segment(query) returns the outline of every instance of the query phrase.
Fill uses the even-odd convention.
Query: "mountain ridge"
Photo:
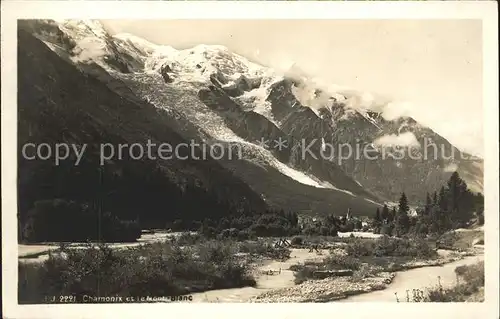
[[[359,97],[323,91],[320,87],[311,89],[301,76],[288,76],[252,62],[222,46],[199,45],[189,49],[179,50],[166,46],[158,46],[138,37],[121,34],[111,36],[104,31],[85,31],[85,22],[46,22],[39,21],[23,27],[41,39],[59,55],[64,56],[85,72],[95,75],[115,91],[132,99],[142,99],[171,114],[176,114],[181,120],[170,122],[180,133],[188,126],[204,133],[196,138],[242,145],[255,167],[233,161],[221,161],[222,165],[232,171],[270,202],[283,204],[277,189],[267,188],[261,180],[270,180],[268,175],[276,176],[277,187],[281,180],[292,179],[286,198],[293,201],[284,207],[302,207],[307,211],[306,199],[294,202],[293,197],[305,193],[315,198],[314,211],[345,211],[351,207],[350,200],[339,194],[351,194],[361,202],[375,202],[392,201],[404,190],[411,199],[423,198],[422,192],[434,189],[450,176],[446,169],[455,164],[471,185],[482,188],[482,161],[459,161],[440,158],[421,162],[406,160],[400,162],[389,159],[372,161],[365,159],[344,162],[339,164],[329,160],[318,160],[311,156],[301,158],[297,140],[318,141],[313,148],[316,155],[327,145],[349,144],[373,147],[375,154],[389,148],[383,142],[389,140],[417,142],[421,145],[425,138],[432,138],[443,144],[455,149],[449,142],[431,130],[420,125],[413,118],[406,117],[390,121],[384,119],[382,113],[356,107]],[[288,140],[289,147],[281,150],[262,148],[257,142],[261,138]],[[312,194],[323,188],[331,191],[338,200],[336,204],[329,199],[330,193],[319,196]],[[255,171],[258,161],[266,167],[267,172],[259,172],[253,177],[244,170]],[[52,26],[52,33],[40,34],[39,23]],[[87,47],[90,42],[99,50],[75,48],[82,43]],[[362,204],[359,209],[364,212],[376,206]],[[60,52],[52,47],[60,44],[65,49]],[[327,204],[317,204],[324,200]]]

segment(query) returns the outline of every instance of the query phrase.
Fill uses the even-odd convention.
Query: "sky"
[[[198,44],[216,44],[223,45],[253,61],[283,71],[293,67],[324,83],[333,84],[382,96],[390,101],[388,113],[411,116],[424,125],[428,126],[462,150],[479,156],[483,155],[482,71],[482,29],[480,20],[103,20],[103,25],[112,33],[131,33],[157,44],[169,45],[178,49],[188,48]]]

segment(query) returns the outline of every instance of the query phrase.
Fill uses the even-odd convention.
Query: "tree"
[[[395,222],[395,228],[396,234],[397,236],[401,236],[407,233],[408,233],[410,226],[410,220],[408,215],[409,211],[409,207],[407,198],[404,192],[403,192],[400,198],[399,203],[396,221]]]
[[[403,192],[401,196],[399,201],[398,212],[402,212],[406,214],[408,214],[409,210],[409,207],[408,200],[405,193]]]
[[[427,193],[426,198],[426,202],[424,208],[424,212],[422,213],[426,216],[428,216],[430,215],[430,211],[432,208],[432,200],[429,193]]]
[[[434,191],[433,194],[432,201],[433,205],[438,205],[438,195],[436,191]]]
[[[376,211],[374,218],[373,224],[374,226],[374,233],[379,233],[382,225],[382,220],[379,208],[377,208]]]
[[[388,223],[393,223],[395,220],[397,214],[396,209],[394,206],[391,210],[391,211],[389,215]]]
[[[447,183],[446,193],[448,209],[449,211],[450,217],[454,225],[451,226],[458,226],[463,227],[473,216],[474,208],[474,196],[468,189],[467,185],[464,180],[460,178],[458,172],[454,172],[450,177]]]
[[[482,207],[478,210],[477,215],[477,220],[479,225],[484,225],[484,208]]]
[[[444,186],[442,186],[439,192],[437,209],[434,213],[435,220],[438,231],[441,233],[451,228],[451,222],[448,209],[448,198],[446,190]]]
[[[392,236],[393,231],[393,227],[392,223],[387,223],[382,226],[381,231],[380,233],[384,235],[391,236]]]
[[[381,218],[382,222],[387,222],[389,218],[390,214],[388,206],[385,203],[382,209]]]

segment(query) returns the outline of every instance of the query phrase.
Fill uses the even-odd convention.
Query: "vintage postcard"
[[[265,317],[367,317],[436,316],[454,318],[498,318],[498,55],[496,3],[492,2],[355,2],[116,2],[14,2],[2,2],[2,258],[4,313],[5,318],[77,318],[145,316],[208,316],[233,318],[246,309]]]

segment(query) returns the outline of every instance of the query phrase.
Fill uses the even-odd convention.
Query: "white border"
[[[2,79],[1,105],[2,141],[1,145],[2,163],[2,235],[3,314],[5,318],[66,318],[70,317],[87,318],[116,317],[120,318],[165,316],[233,318],[237,316],[267,317],[280,318],[313,317],[388,318],[396,317],[413,318],[432,317],[451,318],[498,318],[499,265],[498,260],[499,244],[498,167],[498,30],[497,3],[493,1],[387,2],[301,2],[224,2],[191,1],[185,2],[143,1],[2,1],[1,19],[1,65]],[[427,304],[379,303],[285,304],[194,304],[46,305],[17,306],[17,277],[16,164],[17,160],[16,141],[17,132],[16,91],[17,78],[16,59],[17,55],[16,42],[17,27],[16,20],[23,18],[168,19],[479,19],[483,20],[483,71],[485,146],[485,175],[486,247],[485,258],[487,278],[486,283],[486,301],[482,303]]]

